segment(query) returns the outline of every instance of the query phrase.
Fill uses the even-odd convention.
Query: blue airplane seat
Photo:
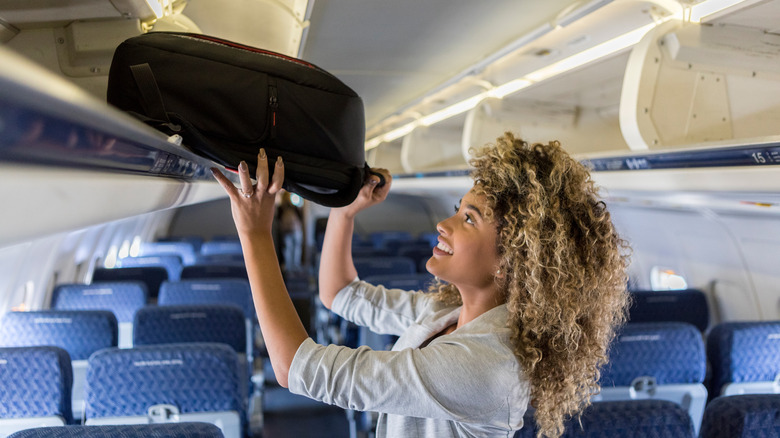
[[[427,291],[429,285],[434,281],[434,277],[431,273],[424,273],[402,274],[375,275],[364,278],[366,282],[376,285],[382,285],[389,289],[399,289],[413,291]]]
[[[368,238],[374,248],[385,248],[394,253],[400,244],[415,242],[415,239],[409,231],[387,231],[378,231],[369,233]]]
[[[627,400],[595,403],[586,408],[582,415],[580,427],[577,416],[565,422],[565,429],[560,438],[695,438],[693,425],[687,412],[675,403],[663,400]],[[533,412],[529,409],[524,417],[525,423],[523,428],[515,433],[514,438],[536,438],[537,429],[533,416]]]
[[[187,236],[169,236],[158,238],[156,242],[185,242],[191,244],[193,248],[196,253],[200,251],[200,248],[204,241],[203,237],[194,235],[189,235]]]
[[[393,274],[412,274],[416,272],[416,267],[413,260],[407,257],[362,257],[358,258],[353,258],[354,265],[360,278],[365,278],[371,276]]]
[[[165,269],[168,275],[169,280],[175,281],[180,279],[182,268],[182,259],[177,255],[156,255],[150,256],[129,257],[121,259],[117,261],[117,268],[150,267],[161,267]]]
[[[100,349],[117,346],[118,331],[116,318],[112,312],[105,310],[47,310],[45,311],[10,312],[3,315],[0,319],[0,346],[5,347],[38,346],[51,345],[59,347],[67,351],[72,361],[87,360],[90,355]]]
[[[145,266],[143,267],[105,268],[96,268],[93,272],[92,283],[123,282],[140,282],[145,286],[147,294],[147,300],[156,300],[160,286],[163,281],[169,280],[168,276],[168,272],[165,268],[158,266]],[[56,301],[53,296],[52,303]]]
[[[148,306],[138,310],[134,323],[134,346],[166,344],[209,342],[226,344],[236,352],[242,368],[242,379],[247,383],[245,396],[255,395],[252,378],[253,370],[253,358],[247,356],[247,333],[245,329],[244,310],[234,305],[215,305]],[[262,392],[258,391],[256,395],[260,396]]]
[[[707,338],[707,354],[711,367],[711,392],[713,396],[766,393],[780,393],[780,321],[755,321],[751,322],[730,322],[717,325],[711,330]]]
[[[196,251],[193,243],[185,241],[159,241],[157,242],[146,242],[141,244],[138,255],[143,256],[168,255],[178,255],[185,266],[190,265],[195,263]]]
[[[189,343],[139,346],[131,349],[107,349],[99,351],[90,357],[87,373],[87,388],[86,425],[104,425],[179,422],[206,422],[218,425],[226,438],[238,438],[245,435],[247,405],[241,371],[236,352],[227,345],[216,343]]]
[[[205,255],[199,254],[196,258],[196,263],[192,266],[213,265],[222,265],[233,266],[231,265],[245,266],[245,262],[242,254],[211,254]]]
[[[689,413],[694,429],[698,432],[707,399],[707,390],[703,383],[706,371],[706,358],[704,345],[701,334],[695,326],[687,323],[660,322],[626,324],[611,346],[609,361],[603,368],[600,381],[601,393],[593,397],[594,402],[640,399],[651,399],[672,401],[679,405]]]
[[[215,342],[227,344],[238,353],[246,354],[246,344],[245,319],[243,309],[233,305],[190,305],[148,306],[141,309],[136,313],[134,324],[134,346],[178,343],[199,342]]]
[[[426,232],[418,235],[416,242],[419,244],[423,244],[428,245],[431,249],[438,244],[438,240],[439,234],[438,232]]]
[[[203,243],[199,252],[202,255],[231,254],[236,255],[244,254],[243,253],[240,241],[234,240],[212,241],[214,240]]]
[[[426,270],[419,271],[419,266],[425,266],[425,264],[432,256],[432,252],[434,245],[415,243],[412,244],[404,244],[400,246],[397,251],[397,256],[408,257],[413,259],[416,267],[418,267],[418,272],[424,273]]]
[[[178,305],[193,305],[197,304],[208,305],[232,304],[243,310],[245,320],[246,348],[247,355],[250,359],[254,357],[254,328],[256,317],[250,286],[247,280],[230,278],[222,279],[191,279],[178,282],[164,282],[161,287],[160,296],[157,304],[161,306]]]
[[[59,310],[108,310],[114,313],[118,322],[118,346],[122,348],[129,348],[132,344],[132,323],[136,311],[147,304],[147,292],[145,286],[138,282],[95,282],[89,285],[81,284],[71,284],[61,285],[56,288],[54,294],[53,308]]]
[[[749,394],[719,397],[710,402],[705,410],[700,438],[761,438],[780,437],[780,394]]]
[[[233,261],[226,264],[202,264],[186,266],[182,269],[181,280],[200,279],[215,279],[219,278],[226,279],[230,278],[237,279],[242,279],[248,281],[248,275],[244,264]]]
[[[702,291],[695,289],[685,290],[655,291],[641,290],[631,291],[632,297],[632,302],[629,312],[629,322],[686,322],[694,325],[702,332],[706,331],[709,324],[709,310],[706,297]]]
[[[216,425],[200,422],[187,422],[183,423],[171,423],[149,424],[121,425],[88,426],[80,425],[39,427],[18,431],[6,438],[225,438],[222,432]]]
[[[71,402],[72,416],[77,422],[82,418],[85,392],[84,388],[87,364],[87,360],[92,353],[105,348],[116,347],[118,343],[118,323],[113,313],[107,310],[49,310],[45,311],[15,312],[6,313],[0,320],[0,347],[46,346],[56,346],[67,351],[71,361],[72,379]]]
[[[0,435],[5,436],[14,432],[41,425],[52,426],[60,426],[73,422],[71,404],[72,373],[70,357],[64,349],[52,346],[37,346],[35,347],[20,347],[0,348]]]

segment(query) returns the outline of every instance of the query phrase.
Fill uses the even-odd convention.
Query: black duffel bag
[[[355,92],[331,74],[307,62],[280,54],[200,34],[154,32],[127,39],[116,49],[110,69],[107,97],[109,103],[136,116],[145,122],[169,135],[181,135],[185,147],[234,171],[243,159],[248,163],[251,175],[255,174],[258,149],[264,147],[271,163],[281,154],[285,164],[284,188],[314,202],[331,207],[347,205],[355,199],[370,169],[365,162],[364,140],[365,124],[362,100]]]

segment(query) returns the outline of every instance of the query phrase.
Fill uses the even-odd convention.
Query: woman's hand
[[[379,203],[385,200],[390,189],[392,181],[392,177],[387,169],[376,168],[378,169],[372,169],[372,172],[381,173],[386,183],[380,187],[378,185],[381,180],[379,176],[370,174],[360,191],[356,199],[350,204],[342,208],[335,209],[338,213],[345,214],[350,217],[354,218],[357,213],[371,206]]]
[[[275,194],[281,190],[284,179],[284,168],[281,156],[279,156],[275,164],[272,180],[269,183],[269,170],[265,151],[261,148],[258,155],[256,177],[257,185],[253,187],[246,162],[241,162],[238,169],[240,188],[235,187],[217,168],[211,168],[212,172],[217,180],[223,187],[230,198],[232,215],[239,235],[255,235],[259,233],[271,233],[275,207]]]

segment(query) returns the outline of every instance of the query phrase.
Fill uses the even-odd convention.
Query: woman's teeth
[[[453,250],[444,244],[440,241],[437,245],[437,248],[451,255],[453,254]]]

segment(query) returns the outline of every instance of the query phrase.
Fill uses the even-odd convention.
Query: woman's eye
[[[470,214],[466,214],[465,217],[465,222],[470,224],[474,224],[475,223],[471,215]]]
[[[457,214],[459,211],[459,205],[454,205],[454,212]]]

